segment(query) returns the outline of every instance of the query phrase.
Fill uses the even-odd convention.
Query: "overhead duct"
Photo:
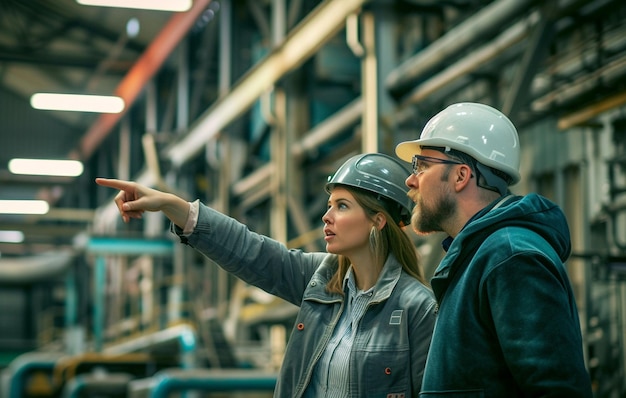
[[[54,251],[56,252],[42,253],[34,256],[15,258],[0,258],[0,284],[25,284],[46,281],[64,274],[72,264],[75,258],[75,253],[71,251]]]

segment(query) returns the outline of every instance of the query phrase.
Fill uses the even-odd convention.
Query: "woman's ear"
[[[380,231],[385,226],[387,221],[385,215],[382,213],[380,212],[376,214],[374,219],[375,223],[375,227]]]

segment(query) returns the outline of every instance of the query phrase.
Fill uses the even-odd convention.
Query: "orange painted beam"
[[[120,120],[125,113],[132,105],[147,83],[153,77],[176,47],[180,43],[212,0],[194,0],[192,8],[188,12],[174,14],[163,29],[151,43],[146,50],[125,76],[114,93],[125,101],[125,108],[123,112],[116,114],[101,114],[85,134],[81,140],[77,155],[80,160],[87,160]]]

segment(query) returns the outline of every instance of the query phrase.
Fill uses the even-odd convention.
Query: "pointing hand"
[[[172,194],[159,191],[134,182],[114,179],[97,178],[95,182],[99,185],[116,189],[120,191],[115,197],[114,201],[118,208],[124,222],[129,222],[131,218],[140,219],[145,211],[163,211],[168,218],[177,225],[181,227],[185,225],[189,210],[189,204],[184,200]]]

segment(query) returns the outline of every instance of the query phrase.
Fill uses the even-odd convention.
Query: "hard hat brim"
[[[402,160],[411,163],[412,161],[413,155],[417,155],[421,154],[421,144],[418,142],[421,140],[414,140],[412,141],[407,141],[399,143],[396,147],[395,150],[396,155]]]

